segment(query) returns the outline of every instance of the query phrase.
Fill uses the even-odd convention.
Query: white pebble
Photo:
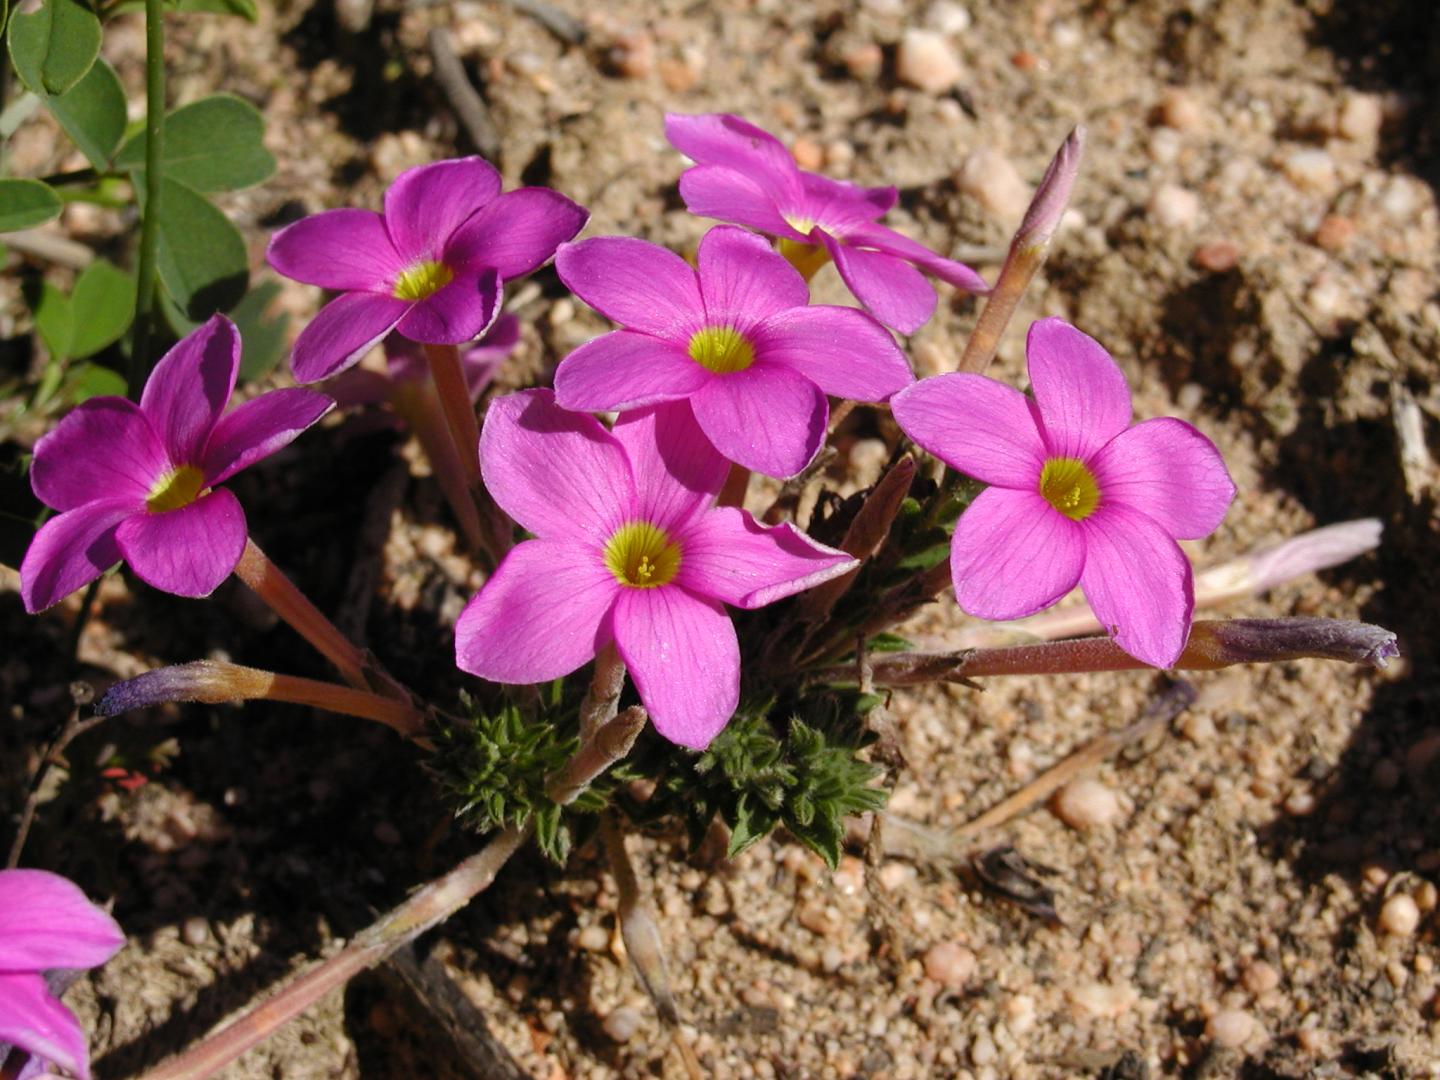
[[[1379,134],[1383,121],[1383,108],[1380,98],[1374,94],[1354,93],[1348,95],[1340,107],[1336,119],[1336,131],[1345,138],[1357,142],[1365,142],[1375,139]]]
[[[927,977],[948,987],[957,988],[965,986],[973,977],[977,969],[977,959],[971,950],[957,942],[943,942],[931,947],[926,953],[923,962]]]
[[[603,1028],[607,1036],[617,1043],[627,1042],[638,1032],[641,1021],[640,1013],[636,1010],[628,1007],[622,1007],[614,1010],[604,1019]]]
[[[1264,961],[1258,960],[1247,965],[1242,977],[1242,981],[1247,991],[1253,996],[1257,998],[1276,989],[1280,983],[1280,975],[1274,966]]]
[[[1036,1006],[1033,998],[1024,994],[1019,994],[1008,1000],[1004,1007],[1006,1025],[1012,1033],[1018,1036],[1023,1035],[1033,1027],[1036,1019]]]
[[[972,1063],[978,1066],[985,1066],[994,1061],[998,1054],[994,1041],[988,1032],[982,1032],[970,1046],[970,1055]]]
[[[1239,1009],[1226,1009],[1218,1012],[1210,1018],[1206,1026],[1206,1034],[1213,1042],[1223,1047],[1234,1049],[1242,1047],[1253,1035],[1255,1028],[1255,1022],[1249,1013]]]
[[[1054,797],[1054,811],[1061,820],[1073,828],[1080,830],[1113,824],[1121,818],[1123,811],[1117,795],[1101,781],[1088,778],[1073,781],[1063,787]]]
[[[604,952],[609,948],[610,935],[602,925],[592,924],[581,929],[577,937],[577,943],[582,949],[592,952]]]
[[[969,29],[972,20],[968,9],[952,0],[939,0],[928,7],[925,16],[925,23],[929,28],[946,35],[960,35]]]
[[[1378,199],[1378,205],[1381,212],[1394,221],[1408,223],[1419,210],[1421,198],[1419,190],[1419,182],[1403,176],[1393,176]]]
[[[185,919],[182,925],[181,935],[186,944],[195,947],[205,944],[209,936],[209,923],[201,916],[192,916]]]
[[[1125,983],[1110,984],[1096,983],[1087,983],[1071,990],[1067,996],[1080,1014],[1100,1018],[1116,1019],[1128,1012],[1139,997],[1134,988]]]
[[[1171,88],[1165,92],[1161,100],[1159,112],[1160,120],[1166,127],[1179,131],[1191,131],[1199,127],[1204,117],[1203,109],[1190,92],[1181,88]]]
[[[961,165],[956,178],[957,185],[963,193],[975,199],[993,217],[1006,226],[1018,225],[1030,203],[1031,191],[1014,166],[1000,151],[989,147],[982,147],[969,154]]]
[[[1333,188],[1336,182],[1336,172],[1334,163],[1331,157],[1326,151],[1319,149],[1304,149],[1293,152],[1284,159],[1282,167],[1288,178],[1299,188],[1312,191],[1325,191]]]
[[[1200,199],[1196,193],[1175,185],[1162,185],[1152,196],[1148,205],[1148,212],[1155,223],[1168,230],[1177,230],[1186,228],[1193,224],[1200,211]]]
[[[938,94],[947,91],[958,82],[963,72],[959,59],[944,37],[934,32],[912,28],[906,31],[900,43],[896,60],[896,74],[901,81],[929,93]]]
[[[1419,926],[1421,915],[1418,905],[1408,893],[1396,893],[1386,900],[1379,913],[1378,924],[1382,932],[1396,936],[1410,936]]]

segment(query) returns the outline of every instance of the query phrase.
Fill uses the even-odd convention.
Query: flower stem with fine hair
[[[137,401],[150,371],[149,343],[154,318],[159,240],[159,212],[163,196],[163,152],[165,87],[163,3],[159,0],[145,0],[146,62],[145,191],[136,282],[136,302],[133,326],[128,388],[130,396]]]

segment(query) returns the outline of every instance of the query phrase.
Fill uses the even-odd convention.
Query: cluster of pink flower
[[[479,440],[478,472],[491,499],[531,536],[508,553],[456,625],[456,660],[462,670],[499,683],[534,683],[568,675],[614,645],[657,729],[676,744],[703,749],[733,714],[739,694],[739,642],[724,606],[758,608],[852,570],[856,561],[786,524],[766,526],[716,499],[733,468],[791,478],[813,461],[827,434],[830,397],[889,405],[913,442],[986,487],[957,524],[950,558],[957,601],[971,615],[1010,620],[1051,605],[1078,584],[1121,648],[1157,667],[1175,663],[1186,643],[1194,600],[1190,566],[1175,539],[1206,536],[1220,521],[1235,491],[1216,448],[1191,426],[1169,418],[1131,425],[1131,401],[1121,370],[1096,342],[1057,319],[1034,324],[1027,345],[1033,399],[984,375],[955,373],[918,381],[886,326],[909,333],[929,318],[937,299],[924,273],[977,293],[987,288],[980,276],[877,223],[896,200],[895,188],[864,189],[801,171],[780,141],[733,116],[669,116],[669,139],[695,162],[679,184],[691,211],[725,221],[701,240],[695,264],[638,238],[604,237],[571,242],[588,219],[585,210],[547,188],[502,192],[498,172],[476,157],[410,169],[386,191],[384,213],[344,208],[309,217],[274,235],[269,263],[288,277],[340,292],[299,335],[291,364],[298,382],[333,378],[390,335],[435,349],[492,337],[472,358],[468,389],[476,395],[517,336],[514,322],[497,323],[505,284],[551,260],[572,292],[622,327],[576,349],[558,365],[553,388],[524,391],[491,402]],[[219,484],[316,423],[334,402],[304,388],[268,392],[226,414],[238,367],[239,335],[219,316],[178,344],[155,369],[138,406],[118,397],[88,400],[37,444],[32,475],[36,495],[61,513],[41,528],[22,566],[23,598],[31,611],[52,605],[123,557],[146,583],[185,596],[207,595],[238,566],[248,538],[239,502]],[[392,347],[392,374],[347,391],[402,402],[402,387],[420,371],[414,350]],[[830,260],[865,309],[810,304],[808,277]],[[611,428],[587,413],[619,411]]]

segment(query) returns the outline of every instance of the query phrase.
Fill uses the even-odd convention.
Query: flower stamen
[[[152,512],[160,513],[182,508],[191,504],[200,496],[204,487],[204,473],[193,465],[181,465],[163,475],[152,487],[146,499],[146,508]]]
[[[441,261],[427,260],[411,266],[396,276],[392,290],[395,298],[408,301],[419,301],[427,298],[451,282],[454,276],[453,271]]]
[[[1093,514],[1100,502],[1100,491],[1095,476],[1083,462],[1074,458],[1058,457],[1048,459],[1043,466],[1039,483],[1039,492],[1054,509],[1074,521],[1081,521]]]
[[[738,331],[730,326],[709,326],[697,331],[691,338],[688,345],[688,355],[698,364],[710,371],[719,374],[727,374],[745,370],[755,362],[754,346]]]
[[[604,556],[606,565],[619,583],[630,588],[654,588],[670,583],[678,572],[681,559],[680,548],[665,531],[646,521],[632,521],[619,528],[605,545]]]

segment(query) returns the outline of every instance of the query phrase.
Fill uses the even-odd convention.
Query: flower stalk
[[[459,461],[466,484],[475,499],[482,488],[478,454],[479,428],[457,345],[425,343],[424,349],[455,453]]]
[[[470,487],[470,479],[463,464],[464,458],[457,453],[441,397],[433,383],[413,382],[400,385],[392,397],[394,407],[419,440],[437,483],[450,507],[470,551],[481,551],[485,545],[480,515]]]
[[[128,388],[132,399],[138,400],[150,370],[149,343],[155,312],[159,239],[159,211],[163,196],[163,154],[165,95],[163,0],[144,0],[146,45],[145,196],[142,219],[136,282],[136,304],[133,326]]]

